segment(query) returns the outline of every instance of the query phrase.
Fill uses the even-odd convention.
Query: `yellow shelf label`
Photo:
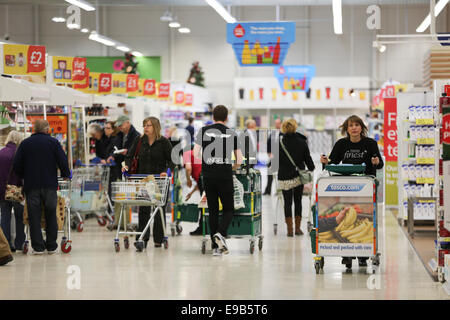
[[[443,242],[450,242],[450,237],[446,237],[442,238],[441,236],[440,241]]]
[[[433,158],[417,158],[417,164],[435,164],[435,159]]]
[[[435,144],[435,139],[433,138],[421,138],[417,139],[417,144]]]
[[[433,125],[434,123],[434,119],[416,119],[416,125]]]
[[[435,200],[420,200],[417,202],[422,203],[434,203],[437,201]]]
[[[416,181],[417,184],[434,184],[434,178],[417,178]]]

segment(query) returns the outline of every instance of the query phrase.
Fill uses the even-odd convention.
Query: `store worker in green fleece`
[[[374,139],[367,137],[367,128],[361,118],[353,114],[352,116],[348,117],[340,127],[341,129],[341,134],[346,136],[336,142],[329,157],[322,155],[320,159],[322,164],[338,164],[342,162],[344,164],[366,164],[365,174],[368,175],[376,176],[376,170],[383,168],[384,163],[380,154],[377,142]],[[359,266],[367,266],[367,258],[363,257],[358,257],[359,262]],[[342,264],[350,264],[353,258],[349,257],[343,257]]]

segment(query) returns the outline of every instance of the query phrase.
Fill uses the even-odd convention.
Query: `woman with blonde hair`
[[[159,119],[152,117],[148,117],[143,120],[144,134],[136,139],[125,158],[125,164],[124,171],[128,171],[134,158],[138,160],[137,170],[134,174],[148,174],[166,176],[166,173],[169,168],[173,171],[174,167],[171,157],[172,147],[170,141],[161,134],[161,127]],[[165,214],[161,217],[155,217],[153,227],[153,238],[155,247],[161,247],[164,239],[162,220],[165,222]],[[139,212],[138,231],[142,232],[150,219],[151,211],[151,207],[140,207]],[[149,239],[149,231],[143,236],[145,248]]]
[[[294,200],[295,208],[294,212],[295,220],[295,235],[302,235],[301,225],[302,215],[302,197],[304,185],[301,183],[298,170],[304,170],[306,165],[311,172],[315,169],[305,137],[297,133],[297,122],[293,119],[288,119],[283,122],[281,128],[281,133],[279,145],[279,168],[278,173],[279,187],[282,191],[284,202],[284,211],[288,237],[293,237],[293,232],[292,203]]]
[[[6,185],[13,185],[21,187],[23,184],[20,178],[15,173],[13,169],[13,162],[16,150],[24,138],[24,133],[13,130],[9,133],[5,142],[6,146],[0,150],[0,201],[1,215],[0,222],[5,236],[13,252],[16,250],[22,250],[25,239],[23,219],[23,212],[24,208],[22,204],[18,202],[9,201],[5,200]],[[11,221],[12,209],[14,209],[15,223],[15,231],[16,237],[14,243],[11,242]]]

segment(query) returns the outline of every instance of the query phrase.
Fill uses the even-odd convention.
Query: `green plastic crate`
[[[253,225],[253,235],[256,236],[261,234],[261,215],[249,216],[235,215],[232,221],[229,226],[228,231],[228,236],[237,236],[252,235],[252,223]],[[209,216],[206,216],[205,223],[206,234],[210,234],[209,227]],[[222,219],[222,215],[219,215],[219,224]]]
[[[197,205],[195,204],[186,204],[182,205],[179,205],[175,207],[175,219],[176,221],[185,222],[197,222],[199,219],[199,212],[200,212]]]

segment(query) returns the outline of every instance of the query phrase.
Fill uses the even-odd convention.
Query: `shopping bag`
[[[233,175],[234,196],[234,209],[237,210],[243,208],[245,208],[244,197],[244,189],[243,184],[239,181],[235,175]]]

